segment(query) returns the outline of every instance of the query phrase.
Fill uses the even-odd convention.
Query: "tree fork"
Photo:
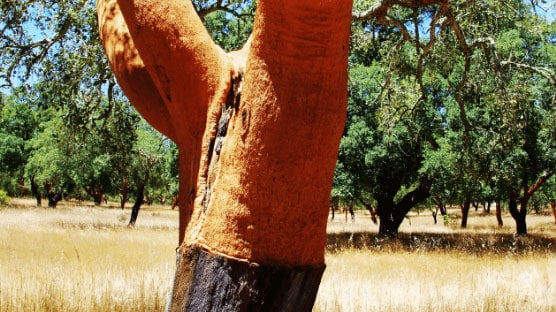
[[[107,0],[100,6],[100,21],[103,44],[115,47],[108,50],[109,59],[118,76],[140,93],[142,85],[126,74],[126,55],[138,56],[142,62],[135,68],[148,74],[147,83],[157,89],[156,111],[147,103],[140,103],[155,124],[161,120],[169,123],[167,130],[174,137],[180,152],[180,238],[183,242],[179,250],[174,288],[168,306],[168,310],[281,310],[310,311],[324,270],[324,255],[329,198],[339,145],[347,111],[347,62],[352,0],[317,1],[311,0],[259,1],[251,38],[242,50],[226,53],[212,42],[189,0],[153,1]],[[114,13],[123,15],[125,23],[114,26]],[[120,4],[121,10],[102,9]],[[136,51],[125,50],[132,43],[136,44]],[[235,80],[239,75],[244,77],[241,85]],[[224,106],[232,97],[233,105]]]

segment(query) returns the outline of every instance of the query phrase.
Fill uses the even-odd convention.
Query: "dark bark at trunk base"
[[[172,292],[165,311],[311,311],[313,306],[325,266],[292,268],[288,267],[267,265],[232,259],[219,255],[211,254],[197,247],[183,247],[177,250],[177,268]]]

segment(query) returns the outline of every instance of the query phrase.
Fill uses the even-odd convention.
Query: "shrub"
[[[9,202],[10,201],[10,197],[8,197],[7,192],[1,189],[0,190],[0,205],[7,205]]]

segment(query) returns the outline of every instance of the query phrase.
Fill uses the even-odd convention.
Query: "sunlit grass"
[[[556,311],[556,279],[556,258],[547,254],[535,257],[466,256],[454,253],[373,253],[357,250],[346,250],[340,253],[327,257],[328,268],[325,272],[319,291],[314,311]]]
[[[471,215],[468,230],[460,230],[457,225],[433,224],[430,214],[414,215],[401,226],[400,240],[393,242],[378,240],[366,214],[359,212],[354,222],[338,219],[329,224],[329,241],[326,258],[327,266],[313,311],[556,311],[556,260],[554,256],[556,227],[551,216],[528,216],[531,237],[517,238],[512,236],[514,223],[505,215],[506,226],[498,228],[494,216]],[[143,207],[135,227],[127,227],[130,209],[98,208],[84,203],[65,203],[56,209],[38,208],[17,201],[12,207],[0,209],[0,311],[163,311],[175,267],[175,249],[177,242],[177,212],[165,207]]]
[[[175,267],[174,261],[177,238],[174,231],[151,229],[147,227],[131,229],[119,220],[120,211],[91,211],[92,215],[87,215],[87,209],[63,209],[58,210],[40,209],[7,210],[0,212],[2,216],[0,231],[0,311],[159,311],[163,309]],[[144,214],[143,219],[148,219],[148,213]],[[90,221],[93,226],[84,226]]]

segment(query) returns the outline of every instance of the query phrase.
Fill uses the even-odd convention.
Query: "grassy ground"
[[[469,220],[469,228],[465,231],[458,228],[457,210],[453,210],[450,225],[434,224],[429,212],[412,216],[402,224],[400,239],[394,243],[376,239],[376,228],[365,213],[359,213],[354,222],[346,221],[343,215],[330,222],[326,261],[327,267],[313,311],[556,311],[556,257],[556,226],[551,215],[528,215],[530,238],[513,238],[514,222],[505,215],[505,227],[499,228],[493,215],[485,216],[473,212]],[[163,311],[175,265],[174,251],[177,241],[177,212],[164,207],[145,207],[140,213],[137,225],[128,229],[129,209],[97,208],[90,205],[65,203],[56,209],[32,208],[31,200],[12,200],[12,207],[0,209],[0,311]]]

